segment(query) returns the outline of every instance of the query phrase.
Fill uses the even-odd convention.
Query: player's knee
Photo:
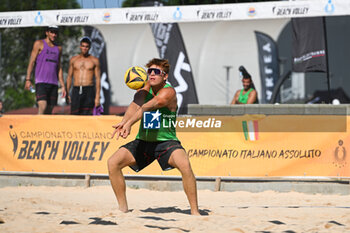
[[[108,170],[111,171],[112,171],[119,168],[120,166],[120,164],[119,164],[117,159],[116,158],[115,154],[113,155],[107,160]]]
[[[124,168],[127,164],[125,160],[126,160],[122,153],[121,154],[119,150],[113,154],[108,160],[107,163],[109,171],[112,171],[116,169],[120,169]]]
[[[192,173],[192,169],[190,164],[188,160],[187,161],[185,160],[183,161],[180,162],[182,163],[178,163],[177,166],[178,170],[183,174],[188,174]]]

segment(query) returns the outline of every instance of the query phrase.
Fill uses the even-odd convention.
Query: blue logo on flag
[[[143,117],[143,128],[146,129],[160,129],[161,120],[161,114],[158,109],[157,111],[149,112],[144,112]]]

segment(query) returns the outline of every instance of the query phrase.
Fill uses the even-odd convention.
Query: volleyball
[[[148,79],[148,77],[146,71],[142,67],[136,66],[132,66],[134,67],[130,67],[126,72],[124,78],[124,80],[127,86],[132,89],[137,90],[143,87],[146,83]]]

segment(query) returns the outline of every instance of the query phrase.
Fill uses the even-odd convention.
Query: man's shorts
[[[122,146],[131,152],[135,159],[137,164],[129,167],[136,172],[140,171],[146,167],[150,164],[156,159],[163,171],[175,168],[168,164],[168,161],[173,151],[177,149],[184,149],[179,141],[175,140],[162,141],[156,142],[149,142],[137,139]]]
[[[58,93],[58,86],[53,84],[41,83],[37,83],[36,85],[35,83],[36,93],[36,97],[37,101],[39,101],[43,100],[47,101],[47,105],[52,106],[53,106],[57,105]]]
[[[95,103],[95,87],[93,86],[81,86],[83,87],[77,86],[73,86],[71,98],[71,114],[78,115],[92,115],[92,113]]]

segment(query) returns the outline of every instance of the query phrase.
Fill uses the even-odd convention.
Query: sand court
[[[0,232],[217,232],[350,232],[350,195],[342,195],[308,194],[293,192],[281,193],[273,191],[267,191],[256,193],[241,191],[234,192],[199,190],[198,194],[200,211],[203,216],[189,216],[190,209],[183,191],[156,191],[145,189],[127,189],[127,194],[130,212],[125,214],[118,211],[116,199],[110,186],[97,186],[88,188],[78,187],[71,187],[24,186],[20,187],[8,187],[0,188]]]

